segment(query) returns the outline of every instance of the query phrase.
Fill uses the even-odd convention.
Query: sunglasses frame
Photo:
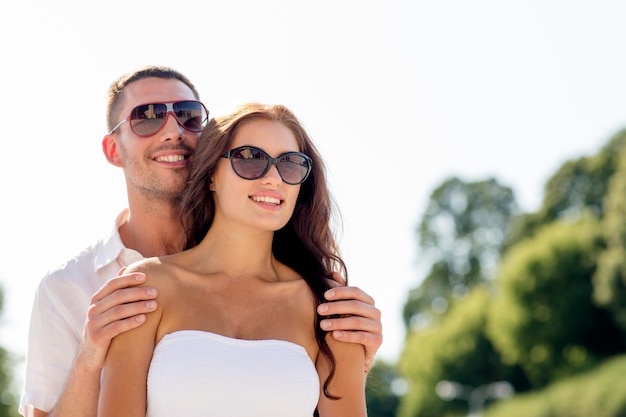
[[[230,160],[231,166],[236,175],[245,180],[255,180],[263,177],[269,170],[272,165],[275,165],[280,176],[283,182],[290,185],[298,185],[303,183],[308,177],[312,168],[312,159],[307,155],[301,152],[292,151],[284,153],[275,158],[271,157],[267,152],[260,148],[253,146],[245,145],[247,146],[242,146],[232,149],[225,153],[222,157]],[[254,178],[245,177],[238,172],[233,161],[233,154],[244,149],[252,149],[261,152],[266,157],[267,165],[260,175]],[[303,158],[308,163],[307,170],[299,182],[290,182],[285,179],[278,164],[284,157],[289,155],[297,155]]]
[[[148,137],[156,134],[164,127],[170,114],[172,114],[179,125],[189,132],[196,133],[200,133],[209,121],[209,111],[203,103],[197,100],[176,100],[178,101],[162,102],[151,102],[138,105],[132,108],[127,117],[121,121],[114,127],[110,130],[108,134],[114,133],[120,126],[126,122],[128,122],[131,130],[137,137]],[[151,133],[146,135],[144,134],[139,134],[135,131],[131,122],[131,117],[137,108],[144,106],[148,106],[151,105],[166,105],[166,112],[158,129]],[[174,105],[179,104],[180,103],[198,103],[204,111],[206,115],[201,124],[202,128],[199,130],[194,130],[190,129],[181,122],[174,110]]]

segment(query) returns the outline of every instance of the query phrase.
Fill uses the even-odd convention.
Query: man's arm
[[[125,275],[119,275],[111,279],[92,296],[83,331],[83,339],[62,394],[53,409],[48,413],[27,404],[23,411],[25,417],[87,417],[91,416],[96,417],[97,413],[101,371],[112,339],[118,335],[141,325],[146,319],[145,314],[156,309],[156,290],[148,287],[135,287],[145,281],[145,275],[136,273]]]
[[[381,314],[380,310],[376,308],[374,299],[358,287],[342,286],[343,280],[340,274],[334,272],[331,282],[334,287],[326,292],[325,297],[329,301],[318,305],[318,314],[330,317],[322,320],[320,325],[323,330],[332,332],[334,338],[342,342],[357,343],[362,344],[365,348],[365,369],[367,373],[371,367],[376,353],[383,341],[382,331]]]

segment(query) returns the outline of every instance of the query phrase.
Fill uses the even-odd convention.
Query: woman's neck
[[[234,276],[275,274],[275,270],[277,262],[272,253],[272,244],[274,232],[256,230],[242,226],[222,225],[214,223],[201,243],[193,249],[193,255],[196,268],[205,272],[219,272]]]

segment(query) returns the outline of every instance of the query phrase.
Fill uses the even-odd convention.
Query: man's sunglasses
[[[297,185],[303,183],[309,175],[312,164],[311,158],[300,152],[287,152],[275,158],[273,158],[260,148],[249,146],[243,146],[228,151],[223,157],[229,159],[234,172],[241,178],[249,180],[254,180],[263,177],[268,171],[272,164],[276,166],[281,179],[286,183],[292,185]]]
[[[118,123],[109,133],[110,135],[125,122],[129,122],[130,127],[132,132],[139,137],[147,137],[153,135],[163,128],[166,122],[168,115],[172,113],[180,126],[191,132],[199,133],[207,123],[208,119],[208,111],[204,105],[198,101],[186,100],[188,101],[181,101],[162,103],[153,103],[143,104],[133,108],[127,118]]]

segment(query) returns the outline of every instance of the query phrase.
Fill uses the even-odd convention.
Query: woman
[[[245,417],[249,416],[310,417],[316,409],[320,416],[366,416],[364,391],[366,375],[363,371],[364,352],[362,345],[341,343],[319,330],[316,308],[328,286],[325,278],[337,267],[346,270],[330,229],[331,204],[322,161],[310,139],[295,116],[286,107],[246,104],[231,114],[214,120],[206,127],[199,141],[188,186],[182,201],[182,217],[187,233],[187,250],[179,254],[145,260],[129,268],[147,274],[147,284],[158,289],[159,297],[158,310],[148,315],[145,325],[116,337],[111,345],[103,374],[99,416],[172,416],[177,415]]]

